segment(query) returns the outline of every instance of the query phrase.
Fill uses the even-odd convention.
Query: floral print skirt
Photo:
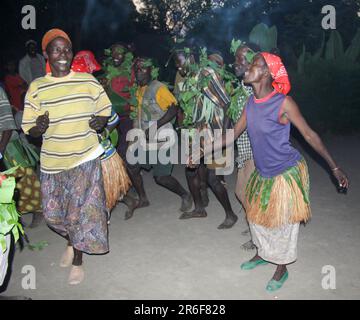
[[[105,197],[100,158],[83,163],[74,168],[55,174],[51,174],[41,173],[42,206],[45,219],[49,227],[61,235],[68,238],[75,249],[90,254],[102,254],[109,251],[108,242],[108,235],[107,214],[105,202]]]

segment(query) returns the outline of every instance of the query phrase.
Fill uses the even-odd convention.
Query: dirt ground
[[[155,184],[150,172],[143,175],[151,206],[137,211],[132,219],[124,221],[125,206],[121,204],[113,211],[109,232],[110,236],[110,252],[102,256],[84,256],[86,277],[83,283],[75,287],[67,284],[68,269],[59,268],[59,259],[66,245],[65,241],[47,228],[44,223],[36,229],[26,231],[31,242],[47,241],[49,245],[40,251],[16,250],[11,279],[5,295],[25,295],[35,299],[228,299],[360,299],[360,169],[360,136],[349,138],[343,137],[329,137],[324,140],[337,161],[349,175],[351,186],[347,195],[338,194],[326,171],[307,151],[303,153],[308,162],[311,180],[311,196],[313,219],[305,226],[301,226],[298,244],[298,260],[289,267],[289,278],[281,290],[273,294],[266,293],[265,286],[276,268],[272,265],[262,266],[250,271],[241,271],[240,264],[253,256],[256,251],[244,251],[239,246],[250,239],[240,233],[247,228],[244,216],[240,213],[238,222],[231,230],[217,230],[224,217],[223,209],[209,190],[210,200],[207,219],[179,220],[180,198]],[[21,285],[23,277],[22,268],[27,265],[35,266],[36,273],[36,289],[24,290]],[[336,273],[336,289],[323,290],[322,283],[323,275],[322,268],[327,265],[334,266]],[[240,206],[234,195],[236,174],[226,177],[231,200],[235,213],[239,212]],[[184,168],[177,165],[173,173],[185,186]],[[30,217],[25,215],[24,220],[28,222]]]

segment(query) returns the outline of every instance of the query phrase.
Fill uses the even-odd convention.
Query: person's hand
[[[107,125],[108,117],[105,117],[92,115],[90,120],[89,121],[89,127],[98,132],[103,130],[102,129],[105,127],[106,123]]]
[[[44,134],[48,128],[49,126],[49,113],[47,110],[44,114],[44,115],[39,116],[36,120],[36,126],[38,130],[41,134]]]
[[[339,168],[334,168],[336,169],[332,169],[332,172],[335,178],[337,179],[339,187],[344,190],[349,188],[349,182],[347,177],[345,173]]]

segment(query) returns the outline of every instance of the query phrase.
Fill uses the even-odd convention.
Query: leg
[[[66,235],[67,242],[68,240],[67,247],[61,258],[60,263],[60,267],[61,267],[65,268],[70,266],[74,258],[74,250],[71,242],[68,235],[67,237]]]
[[[203,203],[204,208],[208,206],[209,202],[208,194],[207,189],[207,169],[205,165],[204,164],[200,164],[199,169],[200,183],[200,187],[201,199]]]
[[[191,196],[181,185],[178,181],[177,179],[170,175],[166,176],[155,176],[154,178],[156,182],[156,183],[173,192],[180,196],[182,199],[182,205],[180,210],[184,212],[190,209],[192,205],[192,201]]]
[[[126,220],[130,219],[133,215],[134,211],[138,206],[138,200],[134,199],[128,192],[123,198],[121,201],[128,207],[128,209],[125,214],[125,220]]]
[[[236,184],[236,189],[235,193],[243,208],[245,209],[245,196],[246,186],[249,179],[251,175],[255,168],[254,166],[254,162],[251,158],[250,160],[245,161],[244,166],[238,170],[238,172]],[[251,250],[255,249],[255,245],[253,244],[252,240],[247,241],[249,242],[244,243],[241,247],[242,249],[247,250]],[[249,235],[250,231],[249,227],[240,234],[244,235]]]
[[[138,165],[131,165],[127,163],[126,163],[129,175],[129,176],[134,187],[139,196],[139,200],[138,205],[136,208],[140,208],[149,206],[149,202],[145,192],[143,181],[141,174],[140,175],[141,167]]]
[[[84,270],[82,265],[83,263],[82,259],[83,253],[80,251],[74,248],[74,258],[72,264],[72,268],[68,279],[68,283],[71,285],[75,285],[79,284],[83,281],[84,277]]]
[[[227,229],[232,227],[236,222],[238,218],[233,211],[230,202],[227,191],[224,185],[222,176],[216,176],[216,170],[208,169],[208,182],[212,190],[223,207],[225,211],[226,216],[224,222],[218,226],[218,229]]]
[[[43,220],[43,216],[42,212],[36,212],[32,214],[32,221],[29,227],[30,228],[35,228],[40,225],[40,224],[44,219]]]
[[[206,217],[207,215],[201,199],[200,188],[200,179],[199,175],[198,168],[193,169],[189,168],[186,168],[185,171],[186,176],[190,192],[193,198],[195,207],[193,211],[191,212],[187,212],[183,213],[180,217],[180,219],[187,219],[197,217]]]

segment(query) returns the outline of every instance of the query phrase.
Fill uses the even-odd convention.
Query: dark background
[[[232,38],[247,40],[249,33],[256,24],[262,22],[270,26],[276,25],[278,32],[277,47],[287,66],[293,85],[292,95],[297,100],[309,122],[319,130],[347,134],[360,131],[360,53],[355,61],[348,61],[343,58],[330,61],[324,58],[307,64],[305,70],[302,74],[298,72],[298,61],[304,46],[308,55],[313,54],[319,48],[323,35],[327,41],[331,31],[321,29],[321,22],[324,16],[320,9],[325,5],[333,5],[336,9],[336,29],[340,33],[345,51],[353,39],[360,24],[360,0],[225,0],[223,8],[213,9],[209,0],[204,8],[200,8],[199,1],[194,1],[187,17],[183,10],[171,12],[173,20],[187,23],[191,28],[186,37],[186,44],[205,46],[211,51],[218,51],[222,53],[227,63],[233,62],[229,50]],[[42,35],[48,30],[55,27],[63,29],[70,35],[75,50],[93,50],[99,60],[103,54],[103,50],[115,42],[121,41],[134,44],[137,54],[151,57],[159,64],[161,80],[173,82],[175,72],[172,63],[165,69],[165,64],[174,45],[173,37],[177,34],[166,25],[166,3],[174,3],[178,1],[143,0],[149,9],[143,14],[139,14],[131,0],[2,0],[1,4],[1,27],[0,78],[4,75],[3,65],[9,58],[18,60],[25,54],[24,43],[31,38],[38,41],[40,47]],[[21,12],[22,7],[28,4],[36,7],[36,30],[22,30],[21,21],[24,16]]]

